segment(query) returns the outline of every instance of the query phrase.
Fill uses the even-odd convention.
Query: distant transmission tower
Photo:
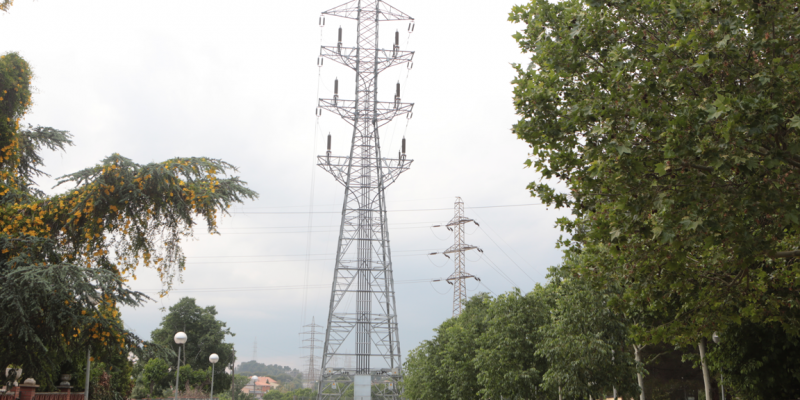
[[[329,134],[327,155],[320,156],[318,165],[333,175],[345,188],[333,283],[322,360],[322,376],[318,387],[319,399],[340,399],[352,385],[355,400],[386,399],[399,399],[400,391],[398,387],[402,374],[394,287],[386,210],[385,191],[412,162],[405,157],[405,139],[397,159],[382,158],[378,129],[400,115],[410,115],[414,104],[401,102],[399,82],[392,102],[377,101],[378,75],[389,67],[411,63],[413,52],[399,50],[399,33],[395,31],[393,48],[386,50],[379,46],[379,23],[387,21],[410,21],[409,30],[413,29],[413,18],[380,0],[353,0],[324,12],[320,19],[323,24],[325,16],[334,16],[357,21],[357,47],[345,47],[342,43],[342,27],[338,28],[338,45],[321,47],[320,60],[329,59],[355,70],[355,99],[349,100],[339,99],[338,78],[334,86],[334,96],[330,99],[319,99],[319,108],[333,112],[353,126],[350,156],[331,156]],[[342,356],[355,358],[355,368],[334,368],[334,359]],[[341,345],[354,342],[355,351],[351,354]]]
[[[464,203],[460,197],[456,197],[454,217],[444,226],[449,230],[454,232],[454,244],[441,253],[450,258],[448,254],[454,254],[454,272],[445,280],[449,283],[454,286],[453,297],[453,317],[457,316],[462,312],[463,306],[467,299],[466,279],[473,278],[480,281],[478,277],[474,275],[466,273],[465,265],[466,261],[465,252],[469,250],[476,249],[482,254],[483,250],[475,246],[464,243],[465,236],[464,225],[470,222],[480,225],[477,222],[464,216]],[[439,227],[443,225],[436,225],[433,227]],[[433,255],[438,253],[430,253]]]
[[[321,341],[318,336],[323,334],[317,331],[317,328],[323,328],[315,323],[313,316],[311,324],[303,326],[305,330],[301,332],[304,336],[302,349],[308,349],[308,355],[304,357],[306,364],[306,382],[308,388],[314,388],[318,382],[317,373],[317,364],[316,351]]]

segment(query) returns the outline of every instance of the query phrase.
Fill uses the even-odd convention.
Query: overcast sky
[[[33,66],[35,88],[33,109],[24,122],[70,130],[76,144],[65,153],[46,153],[46,171],[55,177],[85,168],[116,152],[143,164],[179,156],[218,157],[239,167],[239,174],[261,198],[236,207],[232,215],[221,219],[221,236],[210,236],[201,229],[185,246],[188,263],[183,282],[167,297],[135,309],[123,309],[123,321],[136,333],[147,338],[163,317],[162,309],[189,295],[202,306],[214,305],[236,336],[232,338],[240,360],[250,360],[257,339],[257,361],[302,367],[299,331],[313,318],[324,327],[327,316],[343,188],[315,164],[317,154],[323,154],[327,132],[333,135],[333,154],[347,155],[352,129],[331,113],[315,119],[317,97],[331,97],[334,78],[339,77],[342,98],[353,92],[354,72],[328,61],[320,70],[316,64],[320,44],[335,45],[337,27],[344,27],[344,45],[354,45],[355,29],[351,22],[328,17],[325,28],[318,27],[318,15],[343,0],[274,1],[80,0],[17,0],[9,13],[0,14],[0,53],[18,52]],[[429,282],[452,273],[453,263],[441,256],[426,256],[453,244],[450,232],[430,226],[451,219],[455,195],[465,199],[467,216],[480,222],[481,227],[467,226],[467,242],[486,250],[468,254],[467,271],[480,277],[484,286],[468,281],[469,294],[486,291],[499,294],[518,286],[524,293],[545,280],[547,268],[560,262],[560,252],[553,247],[560,233],[553,222],[565,213],[545,208],[529,195],[525,185],[539,179],[532,169],[523,169],[529,148],[510,131],[515,119],[512,98],[513,63],[527,63],[511,36],[520,27],[506,21],[514,1],[394,0],[391,4],[417,19],[414,32],[409,36],[407,23],[383,24],[380,31],[387,44],[396,28],[401,32],[401,48],[416,51],[412,70],[399,66],[380,75],[380,100],[392,100],[394,83],[401,81],[403,101],[416,103],[412,120],[398,119],[381,130],[383,154],[396,155],[403,134],[408,139],[408,157],[415,160],[411,169],[386,191],[402,352],[406,353],[434,334],[432,330],[452,314],[452,291],[446,282]],[[155,295],[161,284],[153,271],[140,270],[132,288]],[[307,259],[309,268],[307,303],[302,298]],[[62,191],[45,178],[40,184],[52,193]]]

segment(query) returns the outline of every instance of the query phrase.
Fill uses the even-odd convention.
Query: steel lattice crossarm
[[[447,249],[444,251],[440,253],[445,254],[449,254],[458,252],[462,252],[474,249],[476,249],[480,252],[483,252],[483,250],[476,246],[467,244],[456,244],[452,246],[451,246]]]
[[[375,126],[379,127],[388,123],[397,116],[404,115],[411,113],[414,105],[413,103],[388,102],[384,101],[377,101],[373,103],[375,107],[373,111],[372,120]],[[362,118],[365,110],[358,107],[358,103],[353,100],[343,100],[342,99],[319,99],[319,108],[338,114],[343,119],[352,124],[357,120]]]
[[[324,156],[318,156],[318,165],[332,175],[341,185],[346,185],[347,170],[350,166],[350,157],[346,156],[334,156],[326,155]],[[409,169],[413,160],[409,160],[402,157],[397,159],[392,159],[382,158],[380,169],[383,177],[384,189],[395,182],[399,175]]]
[[[324,15],[330,15],[350,19],[359,20],[360,11],[364,8],[360,7],[362,1],[358,0],[353,0],[323,12]],[[394,21],[413,20],[413,18],[383,1],[377,1],[377,21]]]
[[[451,257],[447,254],[454,254],[454,272],[445,280],[450,284],[454,286],[453,307],[453,317],[460,314],[467,299],[466,279],[472,278],[480,282],[480,280],[477,276],[467,273],[465,267],[466,260],[465,251],[476,249],[483,254],[483,250],[476,246],[464,243],[465,234],[464,225],[471,222],[479,226],[478,222],[464,216],[464,203],[460,197],[456,197],[454,209],[455,213],[454,217],[445,225],[434,225],[434,227],[439,227],[444,226],[449,230],[454,232],[454,244],[443,251],[439,253],[435,252],[429,255],[442,254],[449,259]]]
[[[395,32],[392,50],[379,49],[379,22],[412,20],[409,16],[380,0],[355,0],[326,11],[322,14],[358,20],[356,47],[343,47],[341,26],[337,46],[321,46],[319,67],[323,58],[328,58],[355,71],[354,100],[339,99],[339,80],[335,80],[333,98],[319,98],[317,117],[324,109],[338,115],[353,127],[349,156],[331,156],[331,135],[328,135],[327,154],[318,157],[318,165],[333,175],[344,187],[344,197],[322,361],[322,372],[318,388],[318,399],[338,400],[343,398],[399,400],[402,368],[385,195],[387,189],[413,162],[405,157],[405,137],[397,158],[385,158],[381,152],[379,128],[398,116],[411,115],[414,104],[401,102],[399,81],[392,101],[378,101],[378,74],[389,67],[411,62],[414,52],[400,50],[399,32]],[[355,359],[355,366],[337,367],[338,362],[351,356]]]
[[[331,46],[322,46],[320,56],[356,70],[358,63],[359,49],[351,47]],[[380,72],[391,67],[402,64],[407,64],[413,60],[414,51],[401,51],[397,49],[390,50],[380,49],[376,49],[375,62],[375,68]]]

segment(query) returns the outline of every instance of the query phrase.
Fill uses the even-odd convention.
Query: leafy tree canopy
[[[196,217],[203,218],[210,232],[216,233],[216,217],[233,203],[257,196],[239,178],[226,175],[234,167],[224,161],[206,158],[175,158],[165,162],[141,165],[117,154],[108,157],[95,166],[60,178],[59,185],[71,187],[62,194],[49,196],[36,189],[35,177],[43,175],[41,153],[44,149],[61,150],[72,144],[68,132],[42,127],[24,127],[19,124],[31,106],[31,68],[16,52],[0,56],[0,330],[4,336],[0,344],[0,365],[18,365],[23,367],[23,377],[32,376],[41,381],[55,379],[60,365],[84,357],[88,345],[99,362],[115,354],[145,354],[144,342],[125,330],[119,318],[119,305],[139,306],[147,297],[129,289],[125,281],[136,277],[136,268],[149,267],[159,271],[166,292],[185,267],[185,259],[180,246],[182,238],[192,234]],[[11,2],[0,3],[5,10]]]
[[[547,183],[532,183],[529,190],[548,204],[571,208],[574,217],[558,221],[571,238],[560,243],[578,251],[597,246],[616,259],[584,273],[614,277],[625,290],[623,305],[639,305],[661,323],[641,327],[639,338],[650,342],[695,343],[699,337],[710,337],[712,332],[743,321],[775,321],[796,334],[800,326],[797,316],[800,264],[789,258],[800,245],[800,207],[795,200],[800,193],[800,53],[797,49],[800,32],[800,14],[795,3],[776,0],[759,1],[569,0],[558,2],[536,0],[513,8],[509,19],[526,25],[515,37],[521,49],[532,57],[529,66],[517,65],[514,83],[515,105],[520,118],[513,131],[531,146],[531,158],[526,162],[548,179],[558,179],[568,187],[566,193]]]
[[[163,317],[159,327],[150,334],[153,342],[172,349],[177,354],[178,346],[174,341],[174,335],[180,331],[186,332],[188,339],[181,354],[182,364],[189,365],[196,370],[211,370],[210,355],[215,352],[220,358],[214,369],[215,375],[215,388],[222,390],[229,389],[231,380],[230,376],[225,372],[225,368],[233,363],[233,344],[224,342],[226,337],[235,335],[225,323],[216,319],[217,313],[215,306],[208,306],[204,308],[198,306],[193,298],[185,297],[180,299],[177,303],[169,308],[169,312]],[[169,364],[175,364],[174,357]]]

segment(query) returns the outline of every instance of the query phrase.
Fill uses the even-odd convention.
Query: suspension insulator
[[[318,57],[317,63],[318,67],[322,67],[323,65],[324,58],[322,57]]]
[[[319,19],[319,25],[320,27],[324,27],[325,25],[325,18],[324,16],[320,16]]]
[[[396,30],[395,35],[395,46],[399,46],[399,30]]]
[[[396,98],[400,98],[400,85],[399,80],[396,85]]]
[[[338,79],[338,78],[335,79],[334,90],[334,95],[338,97],[339,86]]]
[[[413,32],[415,27],[415,23],[414,22],[410,22],[408,26],[408,32],[411,33]]]
[[[406,138],[403,138],[402,141],[402,154],[406,155]]]
[[[327,151],[330,152],[331,148],[331,134],[329,133],[327,137]]]
[[[338,42],[341,43],[342,41],[342,30],[341,25],[338,30]]]

